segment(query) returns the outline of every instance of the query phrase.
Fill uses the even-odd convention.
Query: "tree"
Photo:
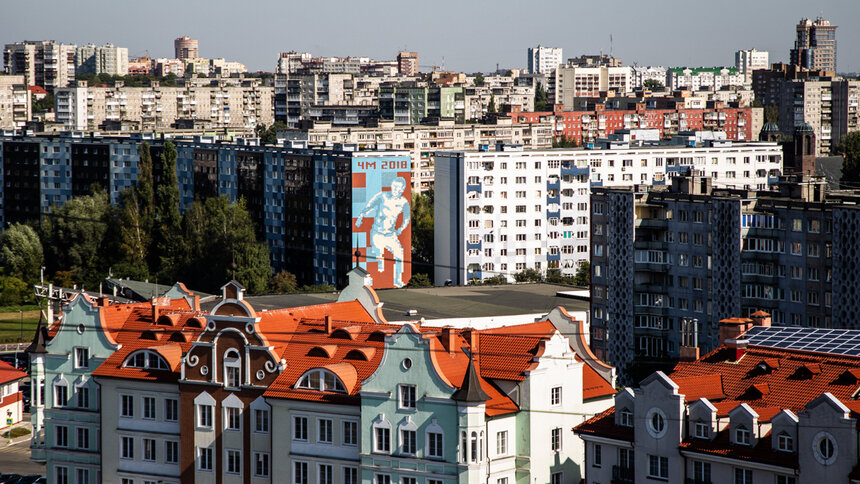
[[[496,113],[497,110],[495,102],[494,95],[491,94],[491,95],[488,106],[488,112],[491,113]]]
[[[54,107],[54,98],[53,94],[49,93],[41,99],[37,100],[33,103],[32,110],[35,113],[42,113],[52,111]]]
[[[547,102],[547,94],[540,82],[538,82],[535,87],[534,108],[535,112],[540,112],[547,111],[548,107]]]
[[[579,266],[576,274],[574,277],[574,284],[580,286],[590,286],[590,262],[584,260]]]
[[[843,157],[842,184],[842,188],[856,188],[858,183],[860,183],[860,132],[852,132],[842,137],[839,143],[833,151],[839,154]]]
[[[527,268],[518,273],[514,274],[514,278],[516,282],[542,282],[543,277],[540,271],[531,268]]]
[[[38,280],[44,259],[43,250],[39,237],[31,226],[16,223],[11,225],[0,234],[0,259],[4,274],[32,283]]]
[[[266,144],[274,144],[277,140],[277,132],[289,129],[289,127],[284,123],[280,121],[276,121],[267,128],[264,124],[260,124],[255,127],[255,135],[261,139],[261,143]]]
[[[164,145],[161,157],[163,171],[160,183],[157,188],[157,200],[154,217],[154,241],[155,249],[150,267],[155,267],[158,274],[165,280],[170,280],[174,278],[179,255],[181,242],[180,238],[181,220],[179,209],[179,193],[176,166],[177,152],[172,142],[167,141]]]
[[[140,213],[141,220],[144,230],[151,231],[153,222],[155,201],[154,196],[153,165],[150,151],[150,147],[148,143],[144,142],[139,147],[140,160],[138,163],[138,175],[135,188],[135,192]]]
[[[416,273],[418,274],[413,274],[407,286],[413,288],[428,287],[432,287],[432,283],[429,276],[424,273]]]
[[[777,105],[769,105],[764,107],[764,112],[765,122],[771,122],[778,125],[779,123],[779,109]]]
[[[483,285],[503,285],[508,283],[507,277],[501,274],[496,275],[488,278],[483,281]]]
[[[0,306],[18,306],[31,299],[29,286],[19,278],[10,276],[0,276]]]
[[[118,215],[111,232],[118,235],[117,250],[119,256],[117,265],[113,267],[113,272],[119,277],[130,277],[134,279],[148,279],[149,271],[147,264],[147,255],[149,251],[149,233],[145,230],[139,205],[139,200],[134,189],[126,188],[120,195]]]
[[[411,220],[412,240],[412,255],[413,269],[416,273],[421,272],[428,272],[432,270],[434,263],[434,193],[432,189],[412,194]]]
[[[295,275],[287,271],[281,271],[273,276],[270,280],[269,287],[272,292],[281,293],[289,293],[296,292],[298,287],[297,284],[297,280]]]
[[[571,137],[567,137],[566,135],[562,135],[561,137],[553,139],[552,148],[568,148],[577,147],[578,145],[575,139]]]
[[[665,87],[663,83],[656,79],[646,79],[643,83],[643,87],[648,90],[661,90]]]
[[[484,85],[485,81],[484,75],[481,73],[477,73],[475,76],[474,81],[474,85],[480,87]]]

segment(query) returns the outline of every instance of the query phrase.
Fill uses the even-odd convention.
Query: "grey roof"
[[[385,289],[375,291],[383,304],[382,310],[385,320],[392,321],[421,318],[432,319],[480,317],[546,313],[558,305],[569,311],[588,311],[588,301],[557,295],[558,291],[569,291],[572,287],[552,284],[540,283],[536,284],[513,284],[493,286],[462,286],[419,288]],[[298,293],[246,296],[245,300],[258,310],[292,307],[336,302],[338,293]],[[220,301],[214,300],[200,305],[208,311]],[[407,310],[417,310],[417,315],[407,317]]]
[[[805,122],[801,123],[795,127],[795,133],[811,132],[815,132],[814,131],[810,124]]]
[[[44,317],[44,313],[40,312],[40,318],[31,344],[26,348],[25,353],[38,354],[42,354],[47,353],[46,345],[48,338],[48,332]]]
[[[469,402],[484,402],[489,399],[489,395],[485,393],[480,384],[480,380],[474,367],[473,361],[470,359],[468,367],[462,383],[459,389],[452,394],[451,398],[456,401]]]
[[[778,125],[772,122],[766,122],[763,126],[761,132],[780,132]]]
[[[139,281],[127,279],[119,279],[107,278],[108,284],[118,288],[118,295],[137,301],[146,301],[155,296],[162,296],[172,288],[174,284],[168,285],[152,283],[145,281]],[[212,296],[212,295],[188,288],[202,299]]]

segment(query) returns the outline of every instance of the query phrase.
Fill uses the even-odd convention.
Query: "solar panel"
[[[860,356],[860,331],[812,328],[786,327],[754,327],[745,335],[750,345],[807,351],[855,356]]]

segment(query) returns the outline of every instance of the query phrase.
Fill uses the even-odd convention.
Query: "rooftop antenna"
[[[613,37],[611,33],[610,34],[610,58],[613,57]]]

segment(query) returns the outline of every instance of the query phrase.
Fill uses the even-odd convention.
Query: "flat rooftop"
[[[588,312],[589,306],[587,299],[557,293],[570,293],[574,288],[569,286],[541,283],[529,284],[512,284],[492,286],[460,286],[420,288],[387,289],[377,290],[385,319],[389,321],[415,320],[420,318],[435,319],[474,318],[523,314],[543,314],[560,305],[570,312]],[[324,293],[294,293],[248,296],[244,297],[257,311],[329,303],[337,300],[338,292]],[[209,310],[221,301],[218,299],[201,304],[204,310]],[[410,310],[417,310],[417,315],[406,314]]]

